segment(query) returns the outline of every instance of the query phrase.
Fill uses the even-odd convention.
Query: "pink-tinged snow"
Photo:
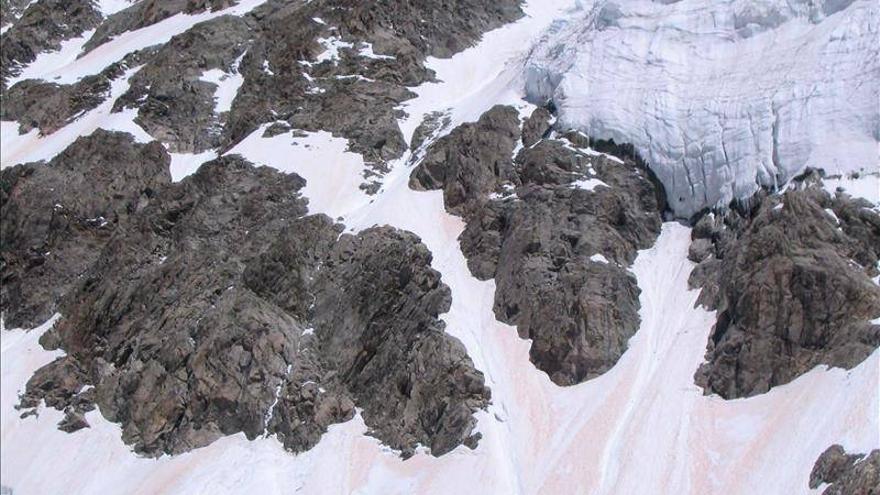
[[[528,343],[517,338],[514,329],[496,322],[491,313],[493,283],[476,281],[469,274],[455,240],[462,224],[439,211],[439,194],[413,192],[400,187],[376,212],[378,217],[415,227],[436,255],[434,263],[453,290],[453,308],[444,316],[450,332],[462,339],[493,390],[493,406],[479,417],[479,430],[485,435],[476,451],[462,447],[438,459],[421,453],[406,462],[362,433],[366,430],[360,419],[332,427],[315,449],[297,457],[285,452],[272,437],[249,441],[237,434],[185,455],[154,460],[136,457],[121,443],[119,427],[102,420],[96,412],[87,415],[93,428],[67,435],[53,428],[62,414],[43,408],[39,417],[19,420],[13,408],[17,393],[35,368],[52,360],[56,354],[41,350],[37,341],[40,331],[11,330],[2,333],[2,483],[18,493],[272,493],[523,493],[804,493],[813,460],[831,443],[842,443],[848,450],[862,452],[878,447],[877,400],[879,351],[852,371],[816,369],[789,384],[758,397],[732,401],[703,396],[691,378],[703,355],[713,314],[692,307],[698,293],[687,290],[689,229],[674,223],[665,224],[656,246],[641,253],[633,267],[640,283],[643,324],[619,363],[607,374],[576,387],[558,388],[527,362]],[[435,228],[410,220],[418,210],[440,221]],[[427,196],[413,205],[408,194]],[[393,196],[407,200],[404,207]]]
[[[215,84],[216,86],[214,97],[215,101],[215,112],[219,114],[230,111],[234,100],[244,80],[243,76],[239,72],[239,66],[245,54],[243,54],[237,58],[228,72],[218,69],[213,69],[206,71],[202,74],[201,80]]]
[[[698,293],[688,290],[687,280],[693,265],[686,258],[691,230],[677,223],[666,223],[656,245],[640,253],[632,268],[641,289],[641,326],[620,361],[605,375],[573,387],[559,388],[528,361],[529,342],[519,339],[514,328],[497,322],[492,313],[495,284],[472,278],[456,240],[465,225],[445,212],[441,193],[409,190],[409,155],[394,163],[378,195],[369,198],[359,191],[363,163],[360,156],[346,152],[347,142],[324,132],[263,138],[261,127],[232,150],[256,162],[304,176],[311,210],[342,218],[351,232],[377,224],[389,224],[418,233],[434,255],[432,263],[452,290],[452,308],[443,316],[449,333],[460,339],[492,389],[493,402],[488,411],[477,413],[479,431],[484,435],[475,451],[462,446],[438,459],[422,453],[406,461],[368,435],[360,417],[332,427],[315,448],[301,455],[287,454],[273,437],[248,441],[239,433],[182,456],[147,459],[136,456],[121,442],[119,426],[107,422],[95,411],[86,416],[93,427],[69,435],[54,429],[62,414],[43,408],[39,417],[20,420],[12,406],[33,371],[58,355],[42,350],[36,341],[42,329],[1,331],[2,344],[2,448],[0,452],[0,482],[17,493],[211,493],[399,494],[420,493],[492,494],[629,493],[763,493],[776,494],[807,493],[808,475],[816,457],[835,442],[855,453],[880,447],[879,350],[851,371],[817,368],[788,384],[753,398],[728,401],[702,394],[692,378],[703,357],[715,314],[693,306]],[[455,124],[474,120],[494,103],[520,102],[523,53],[569,2],[530,2],[527,18],[486,35],[483,42],[451,59],[429,61],[443,82],[414,88],[419,97],[403,105],[409,117],[400,124],[407,139],[426,112],[446,111]],[[532,107],[518,104],[523,114]]]
[[[114,101],[128,90],[130,77],[141,68],[130,69],[122,76],[112,81],[109,97],[97,107],[77,117],[73,122],[51,134],[40,136],[39,131],[34,129],[25,134],[19,134],[17,122],[0,121],[0,139],[3,143],[0,147],[0,164],[3,168],[20,163],[51,159],[70,145],[79,137],[89,135],[99,128],[127,132],[132,134],[138,142],[148,142],[154,140],[142,128],[133,122],[137,113],[137,109],[128,109],[115,113],[111,113]]]
[[[348,151],[348,140],[334,137],[331,133],[324,131],[306,133],[302,136],[294,136],[289,132],[266,138],[263,134],[269,124],[264,124],[225,154],[239,154],[257,165],[266,165],[288,173],[296,173],[307,181],[302,194],[309,199],[309,212],[314,213],[324,213],[335,219],[369,203],[371,198],[360,189],[363,179],[364,164],[362,155]]]
[[[826,190],[832,194],[837,194],[839,188],[844,193],[854,198],[862,198],[867,200],[875,205],[880,206],[880,170],[873,173],[862,174],[858,177],[841,176],[834,178],[824,178],[823,183]]]
[[[267,0],[241,0],[234,6],[213,12],[209,11],[192,15],[186,14],[178,14],[146,27],[122,33],[80,57],[83,47],[91,36],[87,33],[80,37],[64,42],[61,50],[39,54],[34,61],[24,68],[21,74],[9,80],[8,87],[23,79],[41,79],[62,84],[73,83],[86,76],[99,73],[108,66],[121,60],[128,54],[147,47],[165,43],[174,36],[183,33],[195,24],[215,18],[222,15],[244,15]]]

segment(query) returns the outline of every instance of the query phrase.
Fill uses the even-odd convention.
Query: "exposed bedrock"
[[[447,210],[466,219],[466,227],[459,240],[472,274],[482,280],[494,278],[497,284],[494,308],[497,319],[517,326],[520,337],[532,339],[531,360],[558,385],[576,384],[607,371],[625,351],[628,340],[638,328],[639,291],[635,278],[627,269],[639,249],[649,247],[660,232],[661,214],[655,186],[635,162],[605,155],[586,147],[586,137],[577,133],[539,138],[550,131],[548,113],[540,108],[527,120],[525,141],[534,143],[512,156],[521,135],[518,113],[511,107],[495,106],[474,123],[463,124],[428,147],[426,156],[411,175],[411,187],[443,190]]]
[[[703,288],[699,302],[719,313],[708,346],[705,362],[696,373],[696,382],[706,390],[728,398],[745,397],[765,392],[773,386],[786,383],[820,364],[850,369],[860,363],[880,345],[880,287],[871,279],[878,275],[880,251],[880,216],[870,203],[841,194],[832,197],[817,184],[818,174],[809,174],[780,195],[761,194],[721,215],[706,214],[694,226],[690,258],[699,263],[691,275],[691,286]]]
[[[874,450],[867,454],[847,454],[841,445],[831,445],[817,460],[810,475],[809,484],[810,489],[816,489],[828,484],[823,491],[823,495],[875,495],[880,493],[880,450]]]
[[[303,451],[315,445],[329,425],[350,419],[358,407],[371,434],[408,456],[421,444],[438,456],[461,444],[476,445],[474,412],[488,404],[490,393],[460,342],[445,333],[438,315],[449,309],[450,292],[430,266],[431,255],[416,236],[386,226],[341,236],[342,227],[323,215],[307,216],[307,200],[298,195],[304,180],[266,167],[256,168],[236,155],[210,161],[180,183],[168,184],[168,154],[159,143],[135,144],[128,135],[100,132],[79,141],[49,165],[23,165],[4,171],[3,257],[24,258],[33,243],[52,237],[54,252],[86,254],[71,264],[68,284],[62,293],[25,290],[4,299],[4,314],[37,319],[33,306],[50,315],[57,308],[64,316],[40,341],[47,347],[64,349],[67,355],[36,371],[19,404],[27,415],[41,400],[67,414],[59,426],[67,432],[88,426],[84,414],[97,405],[105,418],[122,424],[122,439],[143,454],[179,453],[208,444],[223,435],[242,432],[249,438],[274,433],[290,451]],[[70,164],[61,191],[86,203],[65,206],[81,215],[105,215],[100,243],[91,232],[71,236],[69,227],[42,218],[53,213],[51,193],[65,164]],[[162,182],[146,194],[126,170],[149,170],[129,155],[153,150],[159,155]],[[9,263],[3,266],[3,279],[16,275],[22,288],[56,286]],[[112,154],[113,175],[102,171],[93,157]],[[43,277],[68,273],[45,262]],[[122,214],[101,203],[105,196],[119,203]],[[41,230],[47,231],[35,241],[25,237]],[[89,144],[87,158],[76,153]]]
[[[31,163],[4,169],[0,173],[0,235],[0,306],[8,327],[34,327],[47,319],[58,310],[60,299],[71,290],[81,276],[98,257],[116,229],[143,203],[148,201],[162,185],[170,183],[169,156],[160,143],[136,144],[128,134],[99,130],[91,135],[80,138],[48,163]]]
[[[3,104],[0,108],[0,120],[15,121],[19,124],[19,133],[26,133],[37,128],[41,135],[48,135],[58,130],[97,107],[111,96],[112,84],[123,77],[128,70],[142,64],[153,56],[155,49],[146,48],[129,54],[122,60],[107,67],[98,74],[87,76],[72,84],[64,84],[30,79],[19,82],[3,93]]]
[[[109,41],[114,37],[129,31],[133,31],[156,23],[180,13],[194,14],[208,10],[214,11],[226,8],[239,3],[235,0],[140,0],[129,7],[111,15],[101,22],[93,35],[86,43],[83,48],[86,53]]]
[[[415,2],[330,0],[299,2],[269,0],[244,16],[220,16],[198,24],[126,65],[143,67],[129,80],[130,86],[115,102],[112,110],[137,109],[136,123],[174,152],[197,153],[211,149],[228,149],[263,125],[281,122],[304,131],[327,131],[349,140],[351,150],[365,156],[364,189],[374,193],[389,160],[399,157],[408,148],[396,121],[404,115],[399,104],[415,96],[408,88],[433,79],[433,73],[423,65],[427,56],[447,57],[473,44],[483,33],[522,16],[518,1],[459,0],[441,3],[421,0]],[[119,75],[106,72],[69,85],[33,81],[21,82],[15,88],[13,108],[4,109],[3,119],[20,121],[22,133],[36,127],[47,135],[108,98],[110,81]],[[86,52],[122,33],[159,22],[173,15],[225,8],[234,2],[223,0],[157,2],[145,0],[114,14],[102,22],[85,47]],[[223,108],[218,106],[220,97],[225,97]]]

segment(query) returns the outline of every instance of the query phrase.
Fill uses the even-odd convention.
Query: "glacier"
[[[417,233],[435,256],[432,263],[453,292],[453,304],[444,318],[448,332],[461,340],[493,391],[493,404],[477,418],[483,438],[475,451],[461,447],[438,459],[420,452],[407,461],[368,435],[362,417],[332,427],[315,449],[294,457],[270,437],[250,441],[239,433],[178,457],[138,458],[120,439],[120,427],[93,411],[86,416],[92,427],[69,435],[55,428],[63,414],[43,406],[36,417],[20,420],[16,397],[34,371],[62,354],[44,350],[37,340],[53,321],[33,330],[0,330],[0,438],[0,480],[17,493],[361,493],[531,494],[536,493],[804,493],[812,462],[831,442],[857,453],[880,447],[879,351],[850,371],[820,367],[761,396],[731,401],[704,395],[692,382],[717,315],[695,306],[698,292],[688,288],[690,228],[668,221],[655,246],[640,253],[632,269],[639,283],[642,325],[619,363],[608,374],[573,387],[559,388],[529,363],[529,344],[493,317],[494,282],[474,279],[457,241],[465,225],[445,211],[441,192],[409,189],[410,152],[395,162],[376,198],[366,198],[358,188],[363,159],[347,151],[344,140],[319,131],[289,141],[282,136],[264,138],[260,128],[227,152],[307,178],[310,209],[343,219],[350,232],[385,223]],[[841,174],[877,166],[878,116],[877,6],[869,2],[827,2],[823,5],[745,2],[684,1],[669,5],[642,1],[567,11],[571,0],[532,0],[522,20],[486,34],[481,43],[450,58],[428,60],[438,79],[412,89],[418,96],[404,104],[400,127],[408,141],[424,116],[438,110],[450,115],[450,127],[472,120],[496,103],[520,105],[523,87],[537,105],[552,98],[563,124],[576,124],[594,137],[634,143],[672,194],[684,198],[675,207],[679,216],[781,182],[811,163]],[[17,123],[3,122],[3,165],[52,157],[78,136],[98,128],[125,129],[148,141],[129,113],[111,114],[108,102],[51,136],[17,135]],[[177,181],[216,153],[177,155],[171,172]],[[878,202],[877,176],[865,177],[834,182]],[[82,58],[57,71],[74,80],[91,71]],[[131,40],[124,34],[106,46],[110,64]],[[128,74],[111,90],[110,104],[127,83]],[[170,33],[185,18],[161,25]]]
[[[554,103],[562,125],[578,128],[595,139],[631,143],[664,184],[671,208],[677,216],[686,218],[705,208],[728,206],[731,200],[747,198],[762,187],[775,189],[808,167],[823,169],[828,175],[877,174],[880,131],[880,48],[878,3],[872,0],[705,0],[659,1],[640,0],[624,2],[597,2],[556,21],[533,47],[525,63],[525,89],[530,100],[536,104]]]

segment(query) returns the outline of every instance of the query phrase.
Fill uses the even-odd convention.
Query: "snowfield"
[[[183,455],[153,459],[138,457],[121,441],[120,428],[92,410],[86,417],[92,427],[69,434],[55,429],[63,414],[43,407],[37,417],[18,419],[17,395],[35,370],[62,354],[43,350],[37,339],[54,321],[33,330],[0,330],[0,374],[2,378],[0,480],[17,495],[49,493],[221,494],[225,493],[388,494],[433,493],[480,494],[758,493],[777,494],[811,493],[807,485],[814,460],[831,444],[841,443],[849,453],[880,448],[880,349],[853,370],[818,368],[761,396],[728,401],[701,393],[692,376],[702,361],[715,314],[693,306],[699,293],[688,289],[690,228],[666,222],[654,247],[640,252],[632,268],[641,289],[641,326],[620,360],[607,374],[573,387],[558,387],[528,361],[529,342],[493,317],[494,281],[482,282],[471,276],[457,239],[465,224],[445,212],[441,191],[420,192],[409,189],[410,154],[394,162],[378,195],[369,198],[359,189],[364,160],[346,150],[346,141],[323,132],[262,138],[262,127],[228,152],[305,178],[310,211],[342,218],[349,232],[384,223],[417,233],[433,253],[432,265],[452,291],[452,307],[443,317],[448,332],[461,340],[492,391],[492,406],[477,415],[482,438],[474,451],[462,446],[438,459],[422,452],[407,460],[369,436],[360,417],[332,427],[315,448],[298,456],[286,452],[274,437],[249,441],[240,433]],[[618,138],[628,131],[652,164],[669,167],[666,186],[694,197],[679,213],[745,190],[763,180],[794,173],[796,158],[841,152],[853,156],[839,167],[850,170],[870,144],[876,159],[877,119],[844,120],[865,110],[862,99],[876,93],[878,77],[854,90],[855,98],[843,106],[826,74],[840,78],[840,88],[852,84],[850,64],[872,74],[878,62],[821,52],[870,41],[876,30],[876,7],[860,0],[815,22],[798,17],[772,28],[749,22],[749,36],[722,44],[732,20],[719,13],[719,27],[709,29],[710,4],[687,0],[671,5],[632,2],[606,30],[591,31],[575,21],[597,13],[570,0],[528,1],[526,18],[487,34],[481,43],[451,58],[428,60],[440,80],[413,89],[419,96],[403,105],[408,116],[399,123],[407,140],[427,113],[442,111],[453,121],[442,133],[500,103],[515,104],[525,116],[533,106],[522,101],[527,82],[533,90],[538,69],[561,76],[553,87],[540,88],[558,102],[563,122],[581,125],[589,133]],[[109,114],[112,99],[51,136],[17,135],[17,123],[3,122],[3,165],[54,156],[77,136],[101,127],[136,126],[129,116]],[[785,81],[813,81],[817,96],[777,107],[777,160],[766,161],[773,126],[760,103],[736,89],[758,73],[766,73],[753,87],[764,90]],[[749,47],[729,82],[705,66],[694,75],[719,84],[695,88],[686,80],[656,79],[675,59],[683,66],[695,54],[717,69],[744,43]],[[668,54],[645,27],[660,23],[662,9],[668,9],[665,23],[685,23]],[[712,91],[728,95],[729,106],[713,108],[721,130],[698,136]],[[179,155],[171,165],[177,181],[215,154]],[[550,45],[574,49],[585,50],[565,69]],[[651,68],[611,56],[616,49],[641,58],[651,45]],[[693,190],[676,181],[716,166]],[[612,76],[640,82],[643,87],[619,85],[616,94],[608,88]],[[713,162],[720,151],[707,148],[723,136],[728,160]],[[793,83],[776,92],[779,101],[806,89]],[[693,153],[680,146],[683,135],[706,144]],[[651,101],[665,84],[684,94]],[[754,137],[741,129],[742,120],[754,110]],[[819,70],[815,63],[839,62],[840,71]],[[864,181],[846,179],[848,190],[864,190]],[[796,58],[789,51],[797,39],[805,46]],[[834,142],[834,150],[797,144]],[[755,49],[768,59],[754,68]],[[678,162],[662,162],[678,149]],[[167,29],[179,29],[173,17]],[[137,139],[150,139],[138,128]]]
[[[880,8],[874,0],[777,1],[773,0],[683,0],[678,2],[639,0],[623,2],[602,2],[559,20],[529,55],[527,88],[530,100],[540,103],[552,99],[558,108],[560,121],[597,138],[633,144],[666,186],[674,212],[685,218],[706,207],[727,205],[730,200],[748,197],[761,186],[780,186],[807,167],[823,168],[830,174],[878,171],[880,130]]]

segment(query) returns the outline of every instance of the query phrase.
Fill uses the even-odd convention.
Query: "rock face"
[[[135,146],[127,135],[102,132],[79,141],[49,165],[24,165],[4,172],[4,252],[16,256],[49,235],[54,252],[86,254],[64,268],[72,273],[63,293],[11,292],[3,301],[10,314],[36,318],[36,310],[52,313],[58,305],[64,317],[42,338],[43,345],[65,349],[67,355],[38,370],[28,384],[20,408],[33,408],[41,401],[67,413],[59,427],[68,432],[88,426],[83,414],[97,405],[105,418],[122,424],[123,440],[143,454],[179,453],[208,444],[223,435],[244,432],[248,438],[274,433],[292,452],[312,448],[329,425],[350,419],[358,406],[372,435],[409,456],[420,443],[439,456],[463,443],[475,446],[473,411],[487,406],[490,394],[459,341],[445,334],[438,314],[449,310],[450,292],[430,265],[431,255],[416,236],[387,227],[339,236],[342,228],[324,216],[307,216],[307,201],[297,194],[304,180],[266,168],[256,168],[235,155],[205,163],[197,173],[176,184],[168,184],[168,155],[158,143]],[[106,231],[97,243],[91,231],[72,236],[68,222],[33,240],[54,210],[38,201],[53,202],[52,187],[64,192],[66,208],[80,215],[105,215]],[[125,150],[135,156],[116,156],[143,174],[149,170],[135,153],[156,153],[162,182],[145,194],[140,176],[107,172],[99,150]],[[20,277],[22,286],[38,278],[8,262],[3,278]],[[48,277],[68,273],[50,264],[40,275]]]
[[[0,207],[3,217],[0,227],[0,275],[1,280],[0,303],[6,323],[12,327],[33,327],[48,319],[58,309],[60,299],[71,290],[78,279],[98,257],[118,226],[143,202],[149,200],[161,186],[170,182],[168,154],[159,143],[136,144],[128,134],[100,130],[89,136],[82,137],[47,164],[37,163],[20,165],[2,170],[0,174]]]
[[[816,177],[809,176],[781,196],[758,196],[749,204],[731,210],[724,216],[708,214],[699,220],[693,231],[692,260],[700,262],[692,274],[691,285],[704,288],[699,302],[718,311],[718,319],[707,348],[706,363],[697,371],[696,380],[707,391],[729,398],[744,397],[765,392],[774,386],[788,382],[819,364],[850,368],[861,362],[880,345],[880,325],[870,322],[880,316],[880,288],[870,279],[877,275],[880,252],[880,217],[869,203],[843,195],[831,196],[815,184]]]
[[[536,105],[551,100],[558,106],[560,126],[576,128],[593,137],[631,143],[664,183],[672,211],[685,220],[704,208],[725,207],[731,200],[748,198],[760,189],[782,185],[806,167],[825,168],[829,174],[876,171],[880,118],[876,103],[880,97],[880,11],[872,0],[798,0],[787,2],[768,0],[711,0],[691,2],[637,0],[598,2],[559,21],[530,52],[526,67],[526,91]]]
[[[198,24],[161,46],[146,51],[127,67],[143,66],[130,80],[130,88],[114,102],[113,112],[137,108],[136,123],[174,152],[198,153],[211,149],[227,150],[261,126],[282,123],[304,131],[325,130],[349,140],[352,151],[363,154],[366,164],[364,189],[374,192],[389,160],[399,157],[408,148],[396,121],[403,115],[400,104],[415,95],[407,88],[433,79],[433,74],[422,64],[427,56],[447,57],[469,46],[485,32],[522,16],[518,1],[459,0],[439,3],[425,0],[403,3],[392,1],[366,3],[352,0],[317,0],[309,3],[269,0],[244,16],[223,15]],[[20,121],[22,133],[38,126],[43,133],[50,133],[83,111],[93,108],[109,96],[108,83],[119,74],[100,74],[69,85],[20,81],[14,88],[15,107],[3,110],[3,118]],[[83,49],[85,54],[119,34],[153,24],[176,14],[224,9],[234,3],[228,0],[162,1],[141,1],[102,21]],[[228,91],[228,107],[218,108],[220,95]],[[13,36],[21,19],[5,36]]]
[[[48,135],[62,128],[87,112],[97,107],[110,96],[114,81],[119,80],[131,69],[141,64],[152,56],[155,50],[148,48],[130,54],[121,61],[107,67],[98,74],[87,76],[72,84],[62,84],[33,80],[25,80],[14,85],[3,93],[3,105],[0,109],[0,119],[19,122],[19,132],[25,133],[38,128],[41,135]]]
[[[208,10],[219,10],[237,4],[237,0],[141,0],[127,8],[115,13],[102,22],[95,32],[82,49],[87,53],[116,36],[128,31],[133,31],[154,24],[179,13],[194,14]]]
[[[626,349],[628,339],[638,329],[638,289],[635,279],[626,269],[640,249],[650,246],[660,231],[661,212],[654,185],[634,162],[621,160],[586,148],[585,137],[572,132],[560,140],[549,136],[512,156],[521,135],[518,114],[513,108],[497,106],[485,113],[475,124],[464,124],[430,146],[422,163],[412,172],[411,187],[443,190],[446,210],[463,217],[468,224],[459,240],[471,271],[480,280],[494,278],[497,284],[494,308],[497,319],[517,326],[520,337],[532,339],[531,360],[557,384],[569,386],[606,372]],[[543,135],[550,129],[547,111],[539,108],[526,122],[527,142]]]
[[[817,489],[826,483],[830,485],[823,491],[823,495],[875,495],[880,493],[880,450],[875,450],[868,454],[847,454],[841,445],[832,445],[818,458],[810,475],[809,485],[810,489]]]

